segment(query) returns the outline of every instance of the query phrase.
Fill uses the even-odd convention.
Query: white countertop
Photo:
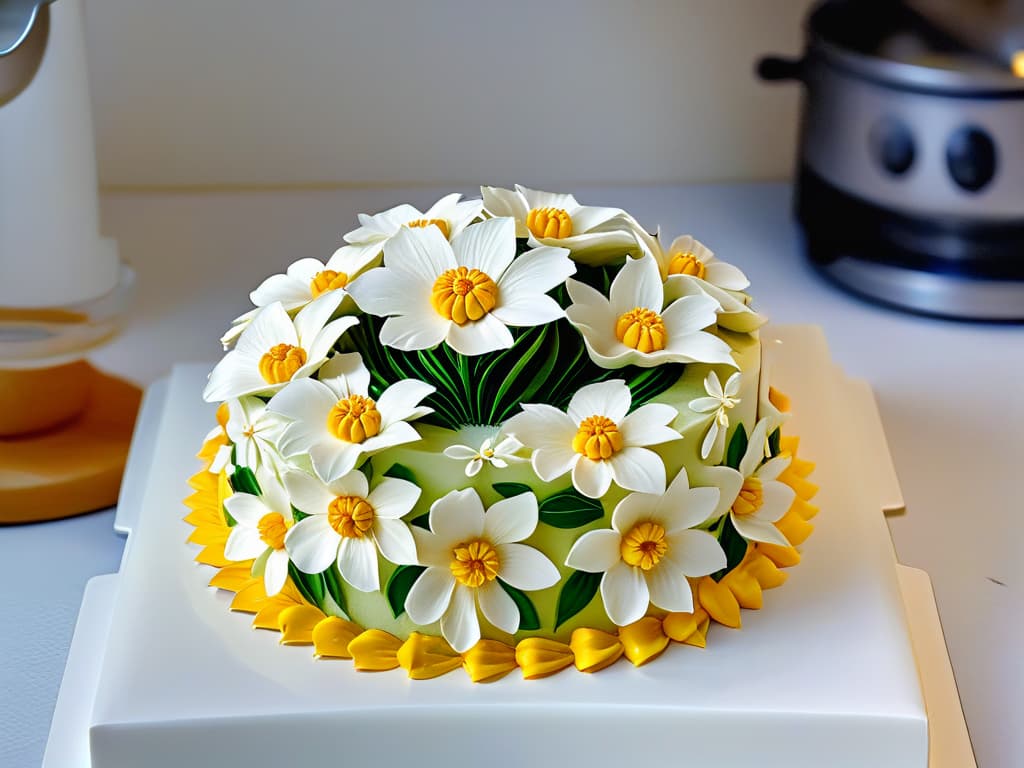
[[[574,190],[584,203],[624,206],[650,227],[660,224],[667,236],[691,232],[748,274],[759,309],[779,323],[817,323],[825,329],[834,358],[849,374],[868,380],[876,394],[909,512],[890,523],[899,560],[930,573],[979,767],[1024,766],[1024,571],[1016,547],[1021,546],[1024,499],[1020,478],[1024,445],[1024,326],[972,325],[915,317],[872,306],[838,291],[819,277],[801,257],[797,232],[790,218],[790,187],[784,183],[712,186],[595,188]],[[174,362],[218,359],[218,335],[247,305],[246,295],[263,277],[304,256],[329,257],[359,212],[374,212],[403,201],[426,207],[446,190],[424,188],[191,194],[116,194],[103,197],[104,233],[119,239],[122,254],[137,270],[138,292],[126,332],[94,358],[100,366],[146,384],[167,373]],[[38,766],[85,580],[116,569],[124,541],[113,533],[111,511],[76,519],[0,530],[0,763],[4,767]]]

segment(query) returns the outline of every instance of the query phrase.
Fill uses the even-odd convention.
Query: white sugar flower
[[[285,537],[285,546],[297,568],[304,573],[320,573],[336,562],[341,575],[352,587],[363,592],[379,591],[380,583],[377,552],[396,565],[416,563],[416,546],[408,525],[399,518],[412,510],[422,491],[414,484],[400,479],[384,477],[371,491],[363,472],[355,470],[327,484],[303,472],[291,471],[284,474],[284,483],[295,507],[309,516],[294,524]]]
[[[270,276],[249,295],[255,306],[260,307],[279,301],[289,312],[298,309],[327,292],[335,290],[342,290],[375,259],[375,255],[362,253],[350,246],[344,246],[336,251],[326,264],[315,258],[300,259],[289,266],[285,273]]]
[[[663,285],[653,256],[646,255],[640,259],[628,259],[611,284],[608,298],[590,286],[572,279],[567,280],[568,293],[573,303],[566,311],[567,318],[582,334],[591,360],[605,368],[619,368],[629,365],[652,367],[671,362],[698,362],[734,365],[729,344],[703,329],[715,324],[717,303],[707,296],[688,296],[665,305]]]
[[[483,203],[478,199],[460,201],[461,195],[456,193],[447,195],[439,200],[424,213],[409,204],[402,204],[375,215],[360,214],[358,218],[361,226],[345,235],[344,239],[355,252],[355,257],[372,259],[379,255],[389,240],[405,228],[434,228],[447,239],[452,240],[472,222],[480,216]]]
[[[225,428],[226,434],[233,445],[237,465],[247,467],[255,471],[262,467],[268,467],[279,473],[283,465],[283,459],[277,447],[280,437],[287,422],[278,415],[268,411],[263,400],[256,397],[247,396],[227,401],[228,418]]]
[[[747,540],[788,546],[789,542],[774,523],[784,516],[794,501],[795,493],[791,487],[776,479],[790,465],[791,457],[785,454],[770,459],[762,464],[765,454],[768,421],[762,418],[751,433],[746,450],[737,470],[724,466],[705,468],[701,473],[701,478],[721,488],[723,494],[713,517],[719,517],[727,512],[736,531]]]
[[[232,348],[240,335],[262,307],[279,301],[289,314],[293,314],[326,293],[337,290],[344,292],[347,284],[373,263],[376,255],[358,251],[350,246],[344,246],[336,251],[326,264],[315,258],[300,259],[289,266],[285,273],[270,276],[249,295],[256,308],[234,319],[231,326],[220,340],[226,350]],[[340,310],[351,309],[351,301],[347,305],[343,299],[339,306]]]
[[[272,471],[261,470],[255,473],[262,494],[258,496],[247,493],[237,492],[225,499],[224,506],[236,523],[232,528],[225,545],[224,552],[226,558],[235,561],[264,558],[263,567],[264,588],[268,596],[277,595],[283,587],[287,578],[289,557],[285,547],[286,533],[294,520],[288,495]]]
[[[667,249],[662,246],[659,232],[652,236],[635,223],[635,232],[644,252],[651,254],[657,262],[661,276],[665,283],[665,293],[668,300],[695,295],[709,295],[718,305],[717,325],[738,332],[751,332],[765,323],[766,318],[752,310],[747,304],[748,298],[742,293],[749,285],[749,280],[739,268],[717,259],[711,250],[690,235],[677,237]]]
[[[630,217],[622,209],[580,205],[572,195],[539,191],[516,185],[515,190],[492,187],[481,187],[484,209],[492,216],[510,216],[516,221],[516,237],[528,237],[531,245],[542,245],[569,248],[574,260],[591,265],[599,265],[621,259],[628,253],[638,254],[639,246],[630,224]]]
[[[421,401],[435,391],[434,387],[419,380],[405,379],[389,386],[376,401],[369,397],[370,374],[358,353],[337,354],[320,370],[320,380],[305,379],[294,382],[279,392],[268,404],[268,409],[291,420],[281,436],[279,447],[283,456],[309,455],[314,470],[324,481],[331,482],[350,472],[363,458],[390,447],[419,440],[419,434],[409,422],[432,412],[431,408],[419,405]]]
[[[468,477],[474,477],[479,473],[485,463],[499,469],[507,468],[510,463],[518,463],[528,460],[524,457],[518,456],[517,452],[524,446],[513,436],[509,435],[494,443],[497,438],[489,437],[485,439],[478,449],[462,444],[457,444],[447,447],[444,451],[445,456],[452,459],[467,461],[465,473]]]
[[[515,257],[514,222],[508,218],[494,218],[468,227],[449,243],[436,228],[403,230],[384,246],[384,267],[370,270],[350,285],[349,292],[363,311],[386,318],[380,333],[381,343],[406,351],[431,348],[443,341],[462,355],[476,355],[512,346],[514,340],[507,326],[533,326],[552,322],[564,316],[562,309],[547,293],[576,270],[565,249],[541,247]]]
[[[727,559],[717,539],[707,532],[692,529],[707,519],[719,502],[719,488],[689,488],[686,470],[682,469],[662,496],[636,493],[626,496],[614,509],[611,528],[587,532],[576,541],[567,556],[566,565],[589,573],[603,573],[600,590],[608,617],[619,627],[631,624],[644,616],[650,604],[667,611],[693,612],[692,590],[686,577],[701,577],[726,567]]]
[[[667,426],[677,415],[676,409],[664,404],[647,404],[630,413],[631,394],[627,385],[619,379],[583,386],[573,395],[566,413],[546,404],[522,404],[523,412],[506,422],[506,428],[532,450],[532,466],[538,477],[547,482],[572,471],[572,484],[581,494],[598,499],[607,492],[613,480],[624,489],[660,494],[665,490],[666,472],[662,457],[645,447],[681,439],[680,433]]]
[[[443,636],[456,652],[462,653],[473,647],[481,637],[477,606],[491,625],[510,634],[518,630],[521,618],[517,605],[500,583],[528,592],[549,587],[558,581],[559,573],[554,564],[538,550],[520,543],[534,532],[538,522],[538,505],[534,493],[525,493],[497,502],[485,511],[477,491],[468,489],[450,492],[432,504],[429,515],[430,530],[413,529],[420,564],[426,567],[406,596],[405,608],[411,620],[419,625],[427,625],[439,620]]]
[[[737,371],[727,379],[724,389],[716,372],[710,371],[705,379],[704,384],[708,396],[696,398],[689,403],[690,409],[698,413],[710,413],[710,421],[707,433],[701,447],[701,458],[717,464],[724,454],[725,440],[729,424],[729,411],[741,402],[738,396],[741,384],[741,374]]]
[[[282,389],[288,382],[311,376],[325,363],[335,342],[349,328],[358,323],[358,318],[349,316],[330,321],[342,298],[336,291],[308,304],[293,320],[278,301],[260,309],[240,336],[234,349],[226,354],[210,374],[203,396],[207,402],[222,401],[246,395],[269,396]]]

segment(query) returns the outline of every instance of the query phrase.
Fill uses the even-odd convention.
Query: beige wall
[[[523,0],[332,2],[328,0],[86,0],[88,45],[101,180],[107,186],[460,183],[484,181],[566,185],[594,182],[634,183],[776,178],[788,176],[792,163],[798,95],[796,86],[766,87],[755,80],[752,66],[762,52],[797,52],[807,0]]]

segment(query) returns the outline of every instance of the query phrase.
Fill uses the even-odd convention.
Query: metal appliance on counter
[[[805,86],[794,206],[811,261],[836,282],[873,300],[923,313],[957,318],[1024,321],[1024,3],[1019,0],[951,1],[829,0],[814,7],[807,21],[805,54],[798,60],[767,56],[759,64],[759,74],[766,80],[798,80]]]

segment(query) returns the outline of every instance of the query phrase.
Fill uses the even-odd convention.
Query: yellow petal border
[[[540,637],[527,638],[513,645],[485,638],[464,653],[458,653],[441,637],[414,632],[405,641],[379,629],[366,629],[346,619],[329,615],[307,602],[289,578],[279,595],[267,596],[261,578],[252,576],[252,561],[232,562],[223,553],[230,529],[223,513],[223,501],[232,493],[226,474],[208,471],[220,445],[227,444],[222,413],[217,414],[223,432],[205,441],[198,455],[204,467],[188,481],[193,493],[183,501],[190,511],[184,520],[194,527],[187,541],[202,547],[194,560],[216,569],[209,586],[234,593],[230,610],[253,614],[253,627],[281,633],[281,644],[311,646],[317,659],[351,659],[357,670],[370,672],[403,669],[411,679],[430,679],[463,667],[472,682],[494,682],[519,667],[525,679],[540,679],[572,666],[584,673],[597,673],[624,657],[638,667],[655,659],[672,643],[704,648],[711,623],[739,629],[742,610],[759,610],[763,605],[763,591],[783,585],[788,575],[782,570],[800,563],[798,547],[812,534],[814,526],[809,522],[819,511],[810,501],[819,489],[808,480],[815,464],[797,456],[799,438],[785,435],[780,442],[781,451],[792,458],[789,467],[777,478],[795,491],[795,501],[776,525],[792,546],[752,543],[741,563],[717,582],[709,576],[690,581],[694,596],[694,612],[650,615],[613,633],[591,628],[576,628],[568,644]],[[788,398],[775,390],[774,397],[788,405]]]

